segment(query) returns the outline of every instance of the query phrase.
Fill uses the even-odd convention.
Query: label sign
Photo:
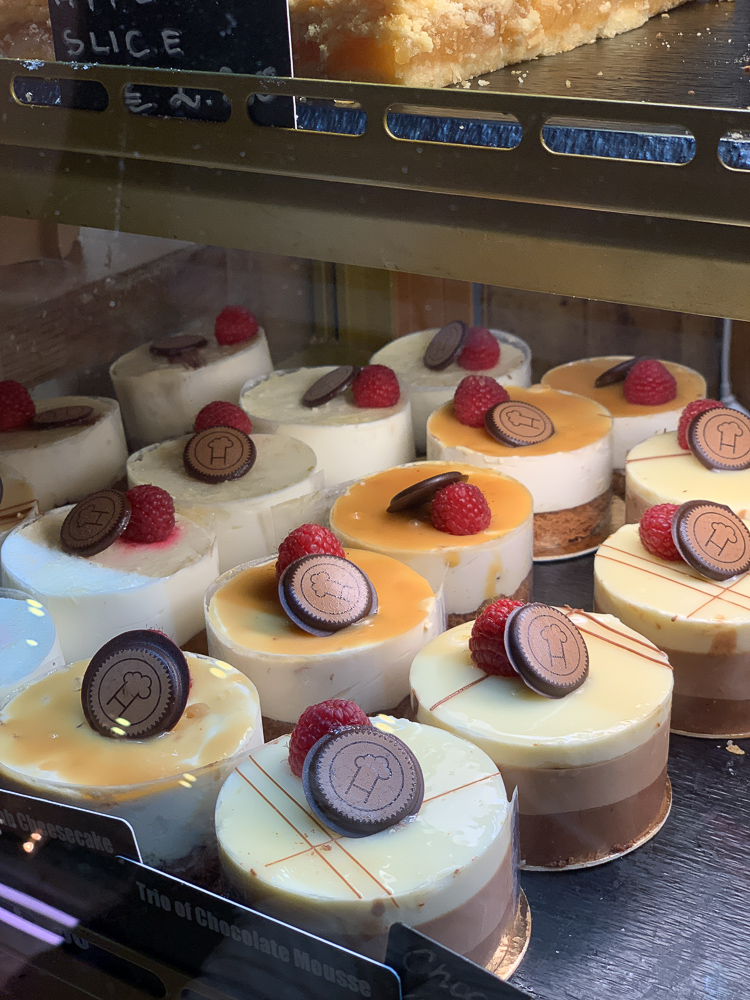
[[[58,841],[62,844],[80,848],[107,857],[121,856],[140,861],[141,857],[133,829],[128,822],[122,819],[67,805],[60,804],[0,789],[0,835],[11,834],[20,839],[30,839],[35,846],[40,846],[49,841]]]
[[[457,998],[461,1000],[509,1000],[530,999],[528,994],[514,987],[472,962],[443,947],[420,933],[402,924],[396,924],[390,929],[386,963],[397,971],[401,981],[404,1000],[439,1000],[443,998]]]
[[[287,0],[118,0],[48,0],[57,60],[64,61],[278,76],[291,76],[293,72]],[[200,92],[167,87],[166,108],[156,99],[153,90],[145,94],[137,87],[129,90],[129,109],[142,114],[159,114],[172,117],[175,110],[182,116],[226,121],[227,108],[207,111]],[[274,114],[268,109],[268,124],[294,124],[289,115],[293,98],[270,98],[277,112],[286,107],[281,121],[274,121]],[[177,109],[172,100],[177,95]]]

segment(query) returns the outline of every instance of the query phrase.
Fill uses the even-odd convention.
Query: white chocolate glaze
[[[451,400],[456,387],[464,377],[475,374],[489,376],[503,385],[529,386],[531,381],[531,351],[525,342],[512,334],[498,330],[490,330],[502,345],[499,362],[490,369],[474,372],[463,368],[455,361],[440,371],[429,369],[423,363],[424,352],[438,329],[434,328],[409,334],[391,341],[372,356],[370,363],[386,365],[395,371],[411,402],[415,441],[418,453],[423,453],[426,447],[426,422],[431,412]]]
[[[400,401],[395,406],[384,408],[360,408],[354,404],[349,390],[319,407],[305,407],[301,401],[304,394],[316,381],[336,366],[326,366],[274,373],[267,378],[248,384],[243,389],[240,402],[252,420],[254,430],[260,433],[283,433],[307,443],[317,456],[319,466],[325,477],[325,485],[331,487],[413,459],[415,454],[409,399],[402,389]]]
[[[637,520],[646,508],[666,502],[680,504],[692,499],[704,499],[725,504],[746,520],[750,520],[750,469],[732,472],[706,469],[690,452],[679,447],[676,432],[655,435],[638,445],[628,453],[626,464],[626,494],[628,506],[628,520]]]
[[[213,322],[199,320],[188,325],[181,333],[206,337],[207,345],[199,351],[205,365],[195,369],[151,353],[149,344],[144,344],[117,359],[110,368],[110,373],[123,413],[123,418],[131,448],[141,448],[149,444],[177,437],[192,430],[196,414],[210,402],[219,399],[237,404],[242,387],[248,379],[265,375],[273,369],[265,333],[262,328],[253,340],[239,344],[222,346],[217,343],[213,334]]]
[[[70,406],[89,406],[93,408],[92,423],[40,430],[25,428],[0,434],[0,459],[5,461],[32,485],[40,510],[46,510],[78,501],[90,493],[111,486],[124,475],[127,452],[120,409],[115,400],[96,397],[68,396],[46,399],[37,403],[37,412]]]
[[[666,656],[647,640],[611,616],[565,610],[584,635],[591,664],[587,681],[562,699],[547,699],[531,691],[520,679],[487,675],[473,664],[468,646],[472,623],[456,627],[435,638],[413,661],[410,681],[413,695],[419,703],[418,720],[442,727],[472,741],[486,751],[498,765],[528,768],[574,767],[604,762],[621,756],[647,742],[661,726],[668,724],[673,680]]]
[[[183,453],[190,436],[150,446],[132,455],[127,464],[129,485],[152,484],[168,490],[180,511],[198,523],[208,525],[216,532],[220,572],[224,572],[242,563],[271,555],[277,548],[273,512],[278,505],[314,492],[322,485],[322,475],[316,472],[316,458],[312,450],[300,440],[281,435],[252,434],[258,457],[250,472],[242,478],[215,484],[202,483],[188,475],[184,468]]]

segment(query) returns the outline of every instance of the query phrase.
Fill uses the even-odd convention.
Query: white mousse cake
[[[319,469],[323,472],[326,486],[331,487],[415,458],[415,452],[409,398],[403,391],[397,404],[387,407],[358,407],[352,400],[351,391],[343,392],[321,405],[310,407],[303,404],[302,397],[323,376],[337,369],[332,366],[276,372],[259,382],[251,383],[244,388],[239,402],[250,417],[255,431],[268,434],[283,433],[309,444],[317,457]]]
[[[0,498],[0,547],[11,530],[15,527],[38,514],[39,510],[34,489],[27,479],[22,476],[4,462],[0,462],[0,482],[2,486]]]
[[[398,559],[426,578],[437,592],[442,587],[449,626],[472,618],[483,605],[501,595],[527,601],[530,597],[533,565],[533,507],[530,492],[518,482],[491,470],[479,469],[472,465],[426,461],[386,470],[351,485],[334,504],[330,516],[331,528],[344,545],[383,553]],[[437,529],[420,509],[388,514],[387,508],[395,495],[416,483],[447,472],[461,473],[484,494],[492,515],[489,527],[475,534],[453,535]]]
[[[472,373],[455,360],[440,370],[431,369],[423,363],[425,351],[438,330],[430,329],[409,334],[398,338],[387,344],[373,355],[370,363],[386,365],[394,370],[410,399],[416,449],[418,453],[424,453],[426,446],[426,425],[428,417],[435,409],[451,400],[456,387],[465,376]],[[500,357],[495,365],[478,373],[494,378],[500,384],[527,387],[531,384],[531,350],[522,339],[504,331],[490,330],[500,344]]]
[[[291,621],[280,604],[274,560],[257,566],[240,567],[221,577],[206,593],[206,623],[209,652],[243,671],[255,684],[261,696],[267,738],[292,728],[306,707],[333,698],[353,699],[367,713],[396,708],[408,695],[408,676],[412,660],[422,646],[440,632],[443,626],[442,610],[429,583],[409,567],[385,555],[353,549],[345,550],[347,558],[365,572],[377,594],[378,610],[358,622],[326,636],[308,634]]]
[[[31,484],[40,510],[47,510],[78,501],[91,492],[111,486],[123,477],[128,454],[119,407],[115,400],[96,397],[68,396],[47,399],[36,404],[38,426],[31,424],[21,428],[0,433],[0,458]],[[45,426],[45,415],[52,415],[53,410],[62,421],[66,415],[85,414],[79,422],[61,425],[55,423]]]
[[[190,436],[149,446],[128,458],[127,469],[129,485],[153,484],[164,489],[172,495],[180,512],[199,523],[209,525],[216,533],[219,556],[219,569],[222,573],[242,563],[271,555],[275,551],[277,534],[274,519],[274,508],[317,491],[322,484],[322,477],[317,471],[316,457],[311,448],[299,440],[283,435],[252,434],[257,456],[250,472],[238,479],[207,484],[191,476],[185,470],[183,453]]]
[[[638,525],[627,524],[614,533],[599,549],[594,563],[596,609],[614,615],[660,647],[674,669],[674,693],[671,725],[673,730],[690,735],[737,737],[750,735],[750,594],[750,576],[746,573],[722,582],[706,579],[682,561],[669,561],[647,552],[640,539]]]
[[[416,815],[370,836],[351,837],[335,835],[313,814],[304,794],[302,781],[293,774],[288,763],[288,737],[264,745],[239,764],[222,789],[216,807],[216,827],[223,876],[236,896],[258,910],[383,961],[388,931],[394,922],[405,923],[455,951],[483,964],[491,957],[515,919],[512,817],[502,778],[488,755],[465,741],[434,728],[386,716],[373,718],[374,727],[405,742],[420,763],[424,780],[424,799]]]
[[[461,625],[437,637],[415,658],[411,674],[412,699],[420,722],[442,727],[477,744],[498,765],[510,794],[517,787],[519,795],[521,857],[526,866],[552,868],[597,863],[638,845],[661,824],[665,809],[670,708],[673,678],[666,656],[651,643],[613,617],[568,610],[564,612],[583,635],[589,656],[589,675],[579,688],[560,698],[544,697],[529,688],[520,678],[486,674],[473,663],[469,647],[472,625]]]
[[[19,591],[8,589],[0,589],[0,699],[31,679],[62,666],[65,662],[52,618],[41,603]]]
[[[626,469],[626,518],[628,522],[638,522],[647,508],[662,503],[675,503],[679,505],[688,500],[699,498],[727,505],[744,520],[750,520],[750,470],[721,471],[707,468],[690,452],[679,447],[676,431],[653,436],[632,449],[627,456]]]
[[[534,505],[534,557],[542,558],[572,555],[594,548],[609,534],[612,467],[612,418],[602,406],[586,398],[540,385],[527,388],[507,387],[511,402],[527,403],[543,411],[553,424],[554,432],[542,442],[516,447],[503,443],[492,436],[486,428],[469,426],[457,420],[452,401],[431,414],[427,426],[427,460],[466,463],[485,470],[495,470],[519,481],[530,491]]]
[[[613,416],[613,468],[620,481],[624,475],[626,454],[636,445],[657,433],[676,430],[682,410],[690,402],[706,396],[706,381],[697,371],[673,362],[661,362],[676,380],[676,395],[670,402],[653,405],[631,403],[625,398],[622,381],[600,387],[595,387],[595,381],[607,370],[627,360],[627,356],[603,356],[577,360],[551,369],[542,377],[542,383],[557,389],[575,393],[591,399],[605,407]]]
[[[0,778],[4,787],[29,795],[119,816],[132,824],[145,863],[203,881],[215,862],[216,848],[213,833],[213,812],[220,784],[244,755],[262,742],[258,696],[250,681],[228,665],[205,656],[186,654],[191,681],[186,709],[173,729],[153,738],[138,740],[116,739],[99,734],[87,724],[82,706],[81,685],[89,660],[73,663],[27,686],[0,710]]]
[[[188,343],[191,338],[196,342],[205,341],[204,346],[171,356],[153,353],[152,344],[144,344],[117,359],[110,368],[110,373],[122,410],[127,436],[132,448],[137,449],[149,444],[174,438],[192,431],[195,414],[211,401],[220,400],[236,403],[242,387],[249,379],[265,375],[273,369],[265,333],[261,327],[253,338],[239,343],[223,345],[217,342],[211,324],[205,321],[196,321],[179,334],[180,342]]]
[[[218,576],[218,553],[213,532],[178,514],[175,529],[167,540],[153,544],[132,543],[121,538],[99,553],[88,558],[67,553],[61,545],[61,528],[71,508],[59,508],[15,529],[7,538],[0,553],[4,586],[20,589],[46,606],[56,625],[66,662],[87,658],[106,641],[127,629],[152,628],[163,631],[181,646],[203,629],[203,597],[207,588]]]

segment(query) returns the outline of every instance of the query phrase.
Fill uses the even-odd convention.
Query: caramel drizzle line
[[[423,805],[445,796],[472,786],[485,781],[491,778],[495,778],[499,776],[499,770],[496,774],[489,774],[462,785],[444,791],[423,800]]]
[[[691,455],[691,451],[682,451],[679,453],[663,455],[644,456],[640,458],[626,459],[626,465],[637,462],[670,458],[684,457]]]
[[[570,609],[571,613],[579,614],[583,616],[605,630],[610,631],[623,638],[631,641],[648,649],[652,649],[654,645],[645,639],[632,637],[626,635],[615,628],[600,621],[591,614],[579,609]],[[604,637],[600,637],[605,641]]]
[[[644,562],[648,565],[660,568],[664,568],[661,561],[654,559],[650,559],[646,556],[642,556],[636,553],[621,549],[611,544],[608,539],[600,548],[616,552]],[[671,568],[676,575],[692,579],[692,577],[689,571],[681,571],[676,567],[684,565],[681,563],[674,563]],[[713,581],[705,581],[710,585],[716,585]],[[670,578],[664,575],[665,580]]]
[[[478,678],[441,699],[430,707],[429,711],[433,712],[437,708],[453,698],[471,688],[487,679],[488,674],[484,674],[479,678]]]
[[[334,839],[329,842],[334,844],[355,864],[370,878],[377,884],[379,888],[389,896],[395,907],[399,908],[391,890],[385,885],[365,866],[341,844],[339,839]],[[270,781],[292,802],[300,808],[302,808],[295,798],[266,771],[260,765],[255,758],[249,758],[266,777]],[[311,821],[315,823],[323,833],[327,833],[325,827],[310,813],[303,809]],[[362,897],[355,888],[354,890],[361,899]],[[308,844],[307,838],[304,838]],[[343,875],[341,877],[346,881]]]
[[[620,649],[624,649],[626,653],[631,653],[635,656],[640,656],[642,660],[650,660],[651,663],[658,663],[660,667],[665,667],[669,670],[675,669],[668,660],[660,660],[653,656],[647,656],[631,646],[627,646],[622,642],[615,642],[614,639],[608,639],[606,635],[602,635],[598,632],[592,632],[591,629],[578,625],[578,631],[607,643],[610,646],[616,646]],[[609,630],[624,638],[629,640],[630,636],[624,635],[615,628]],[[574,614],[587,614],[583,611],[579,611]],[[601,624],[593,619],[595,625]]]
[[[279,814],[294,831],[324,863],[328,865],[331,869],[354,893],[359,899],[363,898],[357,889],[351,885],[344,875],[330,862],[320,853],[315,845],[311,844],[307,837],[280,811],[246,775],[239,768],[235,768],[237,772],[253,789],[273,810]]]
[[[730,599],[724,596],[731,591],[735,598],[744,598],[749,600],[748,595],[735,593],[732,589],[742,581],[739,580],[725,588],[718,588],[717,592],[684,617],[689,618],[696,614],[714,600],[724,600],[731,605],[735,606],[746,612],[750,611],[749,606]],[[661,573],[638,566],[636,567],[623,560],[619,560],[605,554],[600,551],[597,557],[620,564],[632,569],[636,569],[649,575],[653,575],[662,580],[669,582],[705,596],[706,592],[694,585],[673,579]],[[717,582],[706,580],[706,585],[717,587]],[[615,551],[629,554],[624,551],[611,547]],[[643,560],[651,565],[658,566],[658,564]],[[688,576],[688,573],[676,575]]]

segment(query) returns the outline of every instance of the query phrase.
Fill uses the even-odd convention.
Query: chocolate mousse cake
[[[623,356],[603,356],[577,360],[551,369],[542,377],[542,383],[557,389],[575,393],[593,400],[606,408],[613,417],[613,488],[618,495],[625,496],[625,460],[628,452],[638,444],[655,434],[676,430],[681,412],[687,404],[706,395],[706,381],[699,373],[685,366],[672,362],[660,362],[673,381],[672,387],[659,388],[661,394],[650,398],[658,401],[647,401],[625,388],[626,377],[638,358]]]
[[[395,371],[411,403],[415,444],[418,454],[424,454],[426,447],[426,422],[432,411],[451,400],[458,384],[469,372],[479,372],[494,379],[501,385],[529,386],[531,382],[531,352],[529,346],[520,338],[501,330],[467,327],[462,321],[455,321],[442,328],[418,331],[393,340],[374,354],[370,363],[386,365]]]
[[[553,559],[576,555],[593,550],[609,534],[612,466],[612,417],[599,403],[540,384],[529,388],[507,387],[508,399],[487,409],[482,425],[467,422],[472,416],[464,416],[457,391],[454,401],[436,410],[427,422],[427,460],[473,465],[484,470],[495,470],[515,479],[527,487],[534,500],[534,559]]]
[[[221,783],[243,757],[262,742],[258,695],[246,677],[226,664],[209,657],[182,653],[160,633],[145,630],[123,633],[91,657],[55,671],[20,690],[0,711],[0,782],[4,787],[29,795],[118,816],[131,823],[145,863],[215,887],[216,845],[213,833],[213,811]]]
[[[344,365],[277,371],[264,379],[251,381],[243,388],[240,403],[250,417],[255,431],[267,434],[281,433],[305,442],[315,453],[327,487],[332,487],[416,458],[410,404],[392,370],[381,365],[370,365],[360,370],[353,366]]]
[[[634,849],[656,833],[665,820],[671,800],[667,776],[670,707],[673,678],[667,657],[646,639],[611,616],[536,605],[515,606],[503,601],[491,606],[476,623],[459,626],[438,636],[415,658],[411,673],[412,698],[419,722],[443,728],[476,744],[497,763],[509,791],[519,790],[521,860],[525,867],[555,869],[596,865]]]
[[[117,359],[110,368],[110,374],[122,410],[126,433],[132,449],[140,449],[150,444],[174,438],[190,432],[197,412],[212,401],[219,400],[237,403],[242,386],[250,379],[268,374],[273,369],[265,332],[248,310],[235,306],[227,306],[214,321],[196,320],[175,336],[161,338],[140,346]]]
[[[684,508],[696,508],[707,528],[705,551],[709,558],[734,559],[740,551],[740,561],[729,566],[730,577],[712,580],[710,565],[686,562],[673,547],[668,559],[645,548],[637,525],[626,524],[601,545],[595,560],[595,599],[597,609],[618,618],[656,645],[667,655],[674,670],[674,692],[671,724],[673,731],[689,735],[712,737],[750,737],[750,576],[746,570],[750,559],[750,536],[745,525],[722,506],[703,501],[685,503]],[[700,540],[690,543],[699,552]]]
[[[436,592],[442,588],[449,627],[474,618],[483,605],[502,595],[528,601],[532,584],[533,511],[530,492],[518,482],[495,471],[463,463],[425,461],[389,469],[352,484],[334,503],[330,516],[331,528],[345,545],[382,553],[405,563],[428,580]],[[443,525],[436,527],[429,508],[440,489],[460,480],[477,489],[485,499],[491,516],[486,527],[466,534],[453,534]]]
[[[340,729],[321,738],[307,754],[302,780],[290,768],[288,736],[253,751],[226,780],[216,806],[216,826],[223,876],[230,893],[256,909],[376,959],[384,960],[389,927],[402,922],[480,964],[488,961],[512,930],[519,905],[514,884],[513,821],[502,778],[491,759],[477,747],[439,729],[381,715],[369,725]]]
[[[430,584],[413,569],[390,557],[374,552],[339,548],[343,557],[321,555],[322,560],[340,560],[339,564],[316,566],[284,589],[274,560],[241,566],[221,576],[205,593],[205,617],[209,652],[235,666],[252,680],[261,695],[266,739],[290,732],[304,708],[330,698],[353,698],[368,713],[397,708],[409,694],[408,671],[417,652],[444,627],[443,610]],[[295,559],[290,568],[315,555]],[[346,573],[339,578],[340,564],[346,564]],[[315,605],[324,609],[325,617],[321,619]]]

